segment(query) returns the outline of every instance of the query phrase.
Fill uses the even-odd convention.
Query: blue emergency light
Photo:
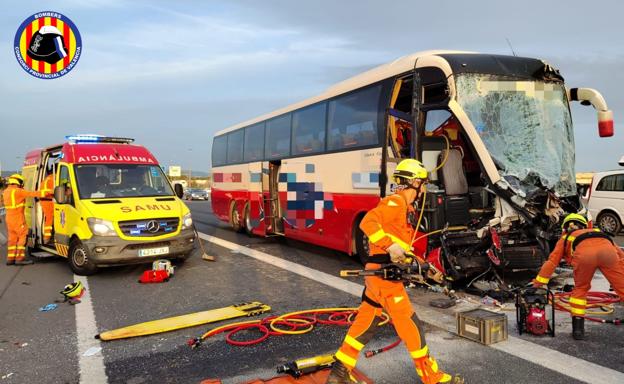
[[[93,134],[80,134],[76,135],[71,135],[65,136],[66,140],[73,143],[117,143],[128,144],[134,142],[134,139],[130,138],[114,137],[109,137],[101,135]]]

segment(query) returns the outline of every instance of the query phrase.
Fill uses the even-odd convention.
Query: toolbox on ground
[[[456,313],[457,325],[457,331],[460,336],[488,345],[507,340],[508,336],[507,317],[505,313],[496,313],[481,309],[476,309],[468,311]]]

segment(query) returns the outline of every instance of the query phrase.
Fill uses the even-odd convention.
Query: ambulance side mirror
[[[54,189],[54,198],[56,203],[59,204],[65,204],[67,203],[66,198],[66,190],[65,186],[61,185],[62,186],[56,186]]]
[[[175,185],[174,183],[174,190],[177,197],[181,199],[183,197],[184,193],[183,187],[180,183],[176,183]]]

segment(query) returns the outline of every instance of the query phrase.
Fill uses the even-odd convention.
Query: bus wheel
[[[365,264],[368,258],[369,246],[369,242],[368,238],[362,231],[359,227],[359,222],[355,232],[355,240],[356,252],[359,259],[362,264]]]
[[[248,236],[252,236],[253,235],[250,214],[250,205],[248,202],[245,206],[244,210],[243,219],[243,228],[245,232]]]
[[[68,259],[70,267],[75,274],[83,276],[93,275],[97,272],[98,268],[89,258],[90,256],[89,250],[78,240],[74,240],[70,245],[69,255]]]
[[[232,202],[231,206],[230,215],[230,222],[232,229],[236,232],[241,232],[243,228],[240,215],[236,207],[236,202]]]

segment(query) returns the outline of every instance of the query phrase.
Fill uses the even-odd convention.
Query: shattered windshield
[[[574,171],[574,141],[572,124],[565,90],[563,84],[536,80],[530,81],[515,81],[490,75],[478,74],[461,74],[456,77],[457,100],[469,117],[490,153],[502,176],[518,192],[524,195],[538,186],[543,186],[556,192],[561,196],[576,195]]]

